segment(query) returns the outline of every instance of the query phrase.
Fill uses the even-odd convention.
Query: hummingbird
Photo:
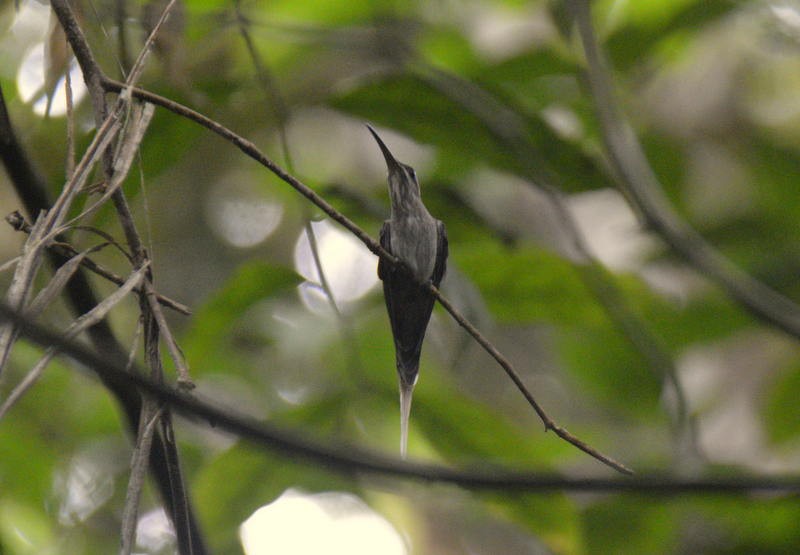
[[[422,201],[420,187],[415,170],[397,160],[373,128],[366,125],[379,146],[387,165],[391,210],[389,219],[384,222],[380,232],[380,243],[383,248],[398,258],[404,264],[394,265],[381,258],[378,264],[378,277],[382,280],[385,300],[395,345],[396,365],[399,380],[401,429],[400,445],[401,457],[406,458],[409,419],[413,390],[417,381],[422,344],[432,312],[435,299],[427,287],[429,283],[439,287],[445,273],[448,245],[445,224],[431,216]]]

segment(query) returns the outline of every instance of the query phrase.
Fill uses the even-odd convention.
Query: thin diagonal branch
[[[135,273],[124,283],[122,287],[107,297],[100,303],[85,314],[76,319],[67,329],[64,333],[64,338],[68,340],[78,335],[104,318],[108,312],[126,296],[141,280],[144,269]],[[33,368],[14,389],[0,407],[0,420],[29,389],[34,385],[50,362],[59,353],[55,347],[50,347]]]
[[[126,493],[126,500],[121,518],[122,526],[120,555],[130,555],[135,543],[136,530],[139,502],[147,468],[147,463],[157,423],[161,416],[161,412],[154,401],[148,397],[144,401],[137,443],[134,448],[131,458],[129,483]]]
[[[39,238],[45,233],[46,213],[41,213],[34,223],[31,233],[23,246],[19,261],[15,269],[12,281],[6,293],[6,301],[8,305],[20,311],[24,310],[30,298],[32,291],[33,281],[41,263],[41,249],[36,248]],[[17,331],[11,322],[0,326],[0,376],[9,358],[10,353],[17,336]]]
[[[689,448],[698,451],[698,443],[693,423],[689,417],[685,393],[679,379],[676,365],[673,359],[647,325],[630,308],[615,283],[606,275],[607,271],[589,248],[581,231],[565,204],[557,176],[549,172],[525,133],[525,122],[515,109],[502,103],[481,87],[457,76],[422,64],[415,72],[419,78],[475,116],[499,143],[505,145],[519,163],[530,182],[545,194],[564,232],[583,261],[573,265],[580,278],[597,300],[609,319],[649,365],[650,369],[670,385],[675,395],[675,405],[672,416],[674,430],[679,439],[689,439]]]
[[[373,253],[391,264],[402,265],[401,261],[383,248],[356,224],[337,210],[309,187],[288,173],[265,155],[250,141],[238,135],[217,122],[191,109],[171,100],[142,89],[133,87],[130,93],[135,97],[163,107],[208,129],[234,145],[251,158],[260,163],[306,198],[359,239]],[[544,424],[546,430],[551,430],[564,440],[610,467],[622,473],[631,474],[631,469],[596,450],[574,436],[563,428],[556,425],[534,398],[508,360],[472,325],[455,308],[432,284],[426,283],[424,285],[453,317],[499,364],[536,412]],[[101,82],[108,91],[121,92],[126,86],[105,76]]]
[[[117,285],[121,285],[125,282],[124,278],[104,267],[88,257],[83,257],[79,262],[81,266]],[[55,252],[66,259],[71,259],[79,254],[78,250],[70,244],[64,241],[59,241],[47,246],[48,250]],[[14,211],[5,218],[8,223],[16,230],[26,233],[30,233],[31,226],[18,211]],[[159,303],[166,307],[170,308],[185,315],[191,315],[191,309],[185,305],[158,293],[156,296]],[[133,290],[139,293],[142,291],[139,285]],[[103,243],[106,245],[113,241],[109,238],[109,243]],[[91,230],[96,232],[100,230]]]

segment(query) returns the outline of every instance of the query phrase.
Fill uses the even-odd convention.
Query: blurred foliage
[[[284,120],[296,175],[374,235],[388,211],[383,162],[362,123],[375,123],[398,158],[416,166],[430,211],[448,225],[451,256],[444,291],[507,355],[552,417],[593,445],[637,469],[745,472],[797,471],[800,460],[800,352],[795,341],[753,318],[710,282],[681,263],[651,232],[642,229],[620,195],[612,212],[602,207],[595,194],[615,188],[582,70],[583,56],[562,1],[352,2],[183,0],[183,20],[149,60],[141,86],[191,106],[253,141],[278,163],[285,161],[277,121]],[[126,188],[152,253],[158,290],[194,307],[190,318],[169,314],[203,398],[333,444],[344,441],[395,455],[399,433],[392,342],[378,287],[353,302],[340,302],[343,319],[336,318],[321,300],[313,311],[300,299],[294,249],[306,216],[320,213],[235,149],[190,122],[158,109]],[[800,3],[794,1],[606,0],[592,2],[598,35],[607,50],[622,103],[675,210],[737,265],[800,303],[800,197],[796,183],[800,168],[800,84],[794,76],[800,69]],[[605,553],[796,553],[800,547],[797,500],[777,496],[673,496],[457,491],[341,475],[222,437],[199,423],[179,423],[178,433],[191,492],[214,553],[237,553],[240,522],[288,488],[358,494],[403,530],[418,553],[493,553],[510,526],[530,542],[504,552]],[[116,548],[129,454],[117,413],[100,386],[60,360],[0,423],[0,554],[111,552]],[[437,308],[428,336],[411,419],[411,457],[457,466],[500,467],[604,476],[606,470],[542,429],[501,371]],[[34,24],[16,25],[13,2],[0,11],[0,81],[19,135],[55,193],[64,181],[65,118],[37,116],[16,85],[24,54],[43,39]],[[70,499],[63,479],[79,461],[112,454],[115,462],[94,479],[111,481],[112,491],[79,519],[65,520],[60,512]],[[273,234],[250,248],[235,248],[210,224],[216,212],[245,227],[254,195],[283,206],[282,219]],[[697,435],[695,452],[671,432],[674,396],[638,340],[619,327],[617,308],[680,377]],[[82,24],[101,64],[112,77],[120,77],[114,4],[86,1]],[[565,223],[538,186],[543,178],[560,190],[604,271],[588,271]],[[3,400],[41,353],[20,343],[0,386]],[[416,509],[465,498],[461,529]],[[142,43],[141,3],[127,3],[126,50],[133,56]],[[114,311],[112,320],[123,343],[132,344],[138,316],[131,302]],[[78,153],[89,143],[91,110],[86,97],[77,105]],[[269,75],[259,75],[237,27],[237,8]],[[14,257],[18,239],[3,229],[0,263]],[[0,189],[4,213],[19,207],[3,174]],[[65,310],[54,306],[42,319],[53,327],[65,326]],[[110,211],[104,211],[93,224],[121,236]],[[98,258],[123,275],[123,258],[105,251]],[[275,106],[264,80],[277,89],[285,107]],[[39,3],[21,1],[21,14]]]

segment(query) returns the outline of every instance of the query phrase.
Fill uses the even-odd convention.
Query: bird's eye
[[[413,168],[409,168],[409,172],[411,177],[414,181],[417,181],[417,176],[415,171]]]

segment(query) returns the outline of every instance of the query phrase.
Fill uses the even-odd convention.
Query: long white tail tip
[[[400,385],[400,453],[402,459],[406,459],[407,452],[408,428],[414,385],[407,385],[401,382]]]

